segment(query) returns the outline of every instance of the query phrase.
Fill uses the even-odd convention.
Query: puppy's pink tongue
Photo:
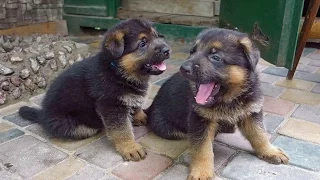
[[[166,65],[163,61],[162,63],[153,65],[153,67],[154,67],[162,71],[166,70]]]
[[[200,84],[200,86],[199,86],[197,94],[195,99],[198,104],[205,104],[206,101],[209,97],[215,85],[215,83],[211,83],[207,84]]]

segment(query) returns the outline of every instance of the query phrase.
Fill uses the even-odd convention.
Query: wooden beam
[[[59,21],[36,24],[32,24],[27,26],[22,26],[14,28],[0,30],[0,35],[12,35],[25,36],[37,33],[42,34],[55,34],[68,35],[67,25],[65,20],[59,20]]]

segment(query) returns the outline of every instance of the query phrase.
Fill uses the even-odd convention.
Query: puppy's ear
[[[260,58],[260,51],[256,48],[253,46],[252,41],[247,37],[245,37],[241,39],[240,38],[239,42],[243,49],[244,53],[245,53],[250,64],[251,70],[254,71],[255,71],[256,66]]]
[[[118,58],[121,57],[124,51],[124,38],[128,31],[124,29],[123,30],[119,30],[115,29],[115,30],[108,31],[105,36],[102,45],[103,51],[106,51],[110,53],[114,58]]]

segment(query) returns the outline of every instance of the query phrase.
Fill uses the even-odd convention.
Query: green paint
[[[89,1],[87,0],[64,0],[64,5],[68,5],[83,6],[91,6],[106,5],[106,0],[93,0]],[[112,1],[114,0],[110,0]]]
[[[277,0],[261,1],[243,0],[239,1],[229,0],[222,0],[220,8],[220,27],[231,28],[237,27],[240,31],[246,32],[252,35],[253,33],[254,25],[257,24],[257,26],[261,31],[269,40],[269,44],[265,45],[256,40],[261,38],[254,38],[261,52],[262,57],[269,62],[278,66],[282,66],[291,69],[295,52],[298,35],[299,23],[302,13],[303,1],[299,0],[283,0],[281,1]]]
[[[77,34],[81,33],[80,27],[90,27],[95,28],[108,29],[113,26],[121,20],[117,19],[112,19],[100,17],[89,16],[85,16],[73,15],[65,14],[63,18],[67,21],[69,33],[72,34]],[[169,24],[165,24],[155,23],[154,25],[158,32],[163,35],[167,38],[174,39],[183,39],[187,41],[193,41],[199,32],[200,32],[207,27],[198,27],[188,26]]]
[[[81,15],[98,16],[108,16],[107,11],[107,7],[105,6],[89,6],[91,7],[83,6],[78,6],[64,5],[63,7],[64,13],[69,14]]]

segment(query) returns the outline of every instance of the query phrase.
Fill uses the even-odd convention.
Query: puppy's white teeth
[[[150,67],[152,65],[150,64],[146,64],[146,66]]]
[[[196,97],[193,98],[196,99]]]
[[[204,102],[207,103],[207,100]]]

